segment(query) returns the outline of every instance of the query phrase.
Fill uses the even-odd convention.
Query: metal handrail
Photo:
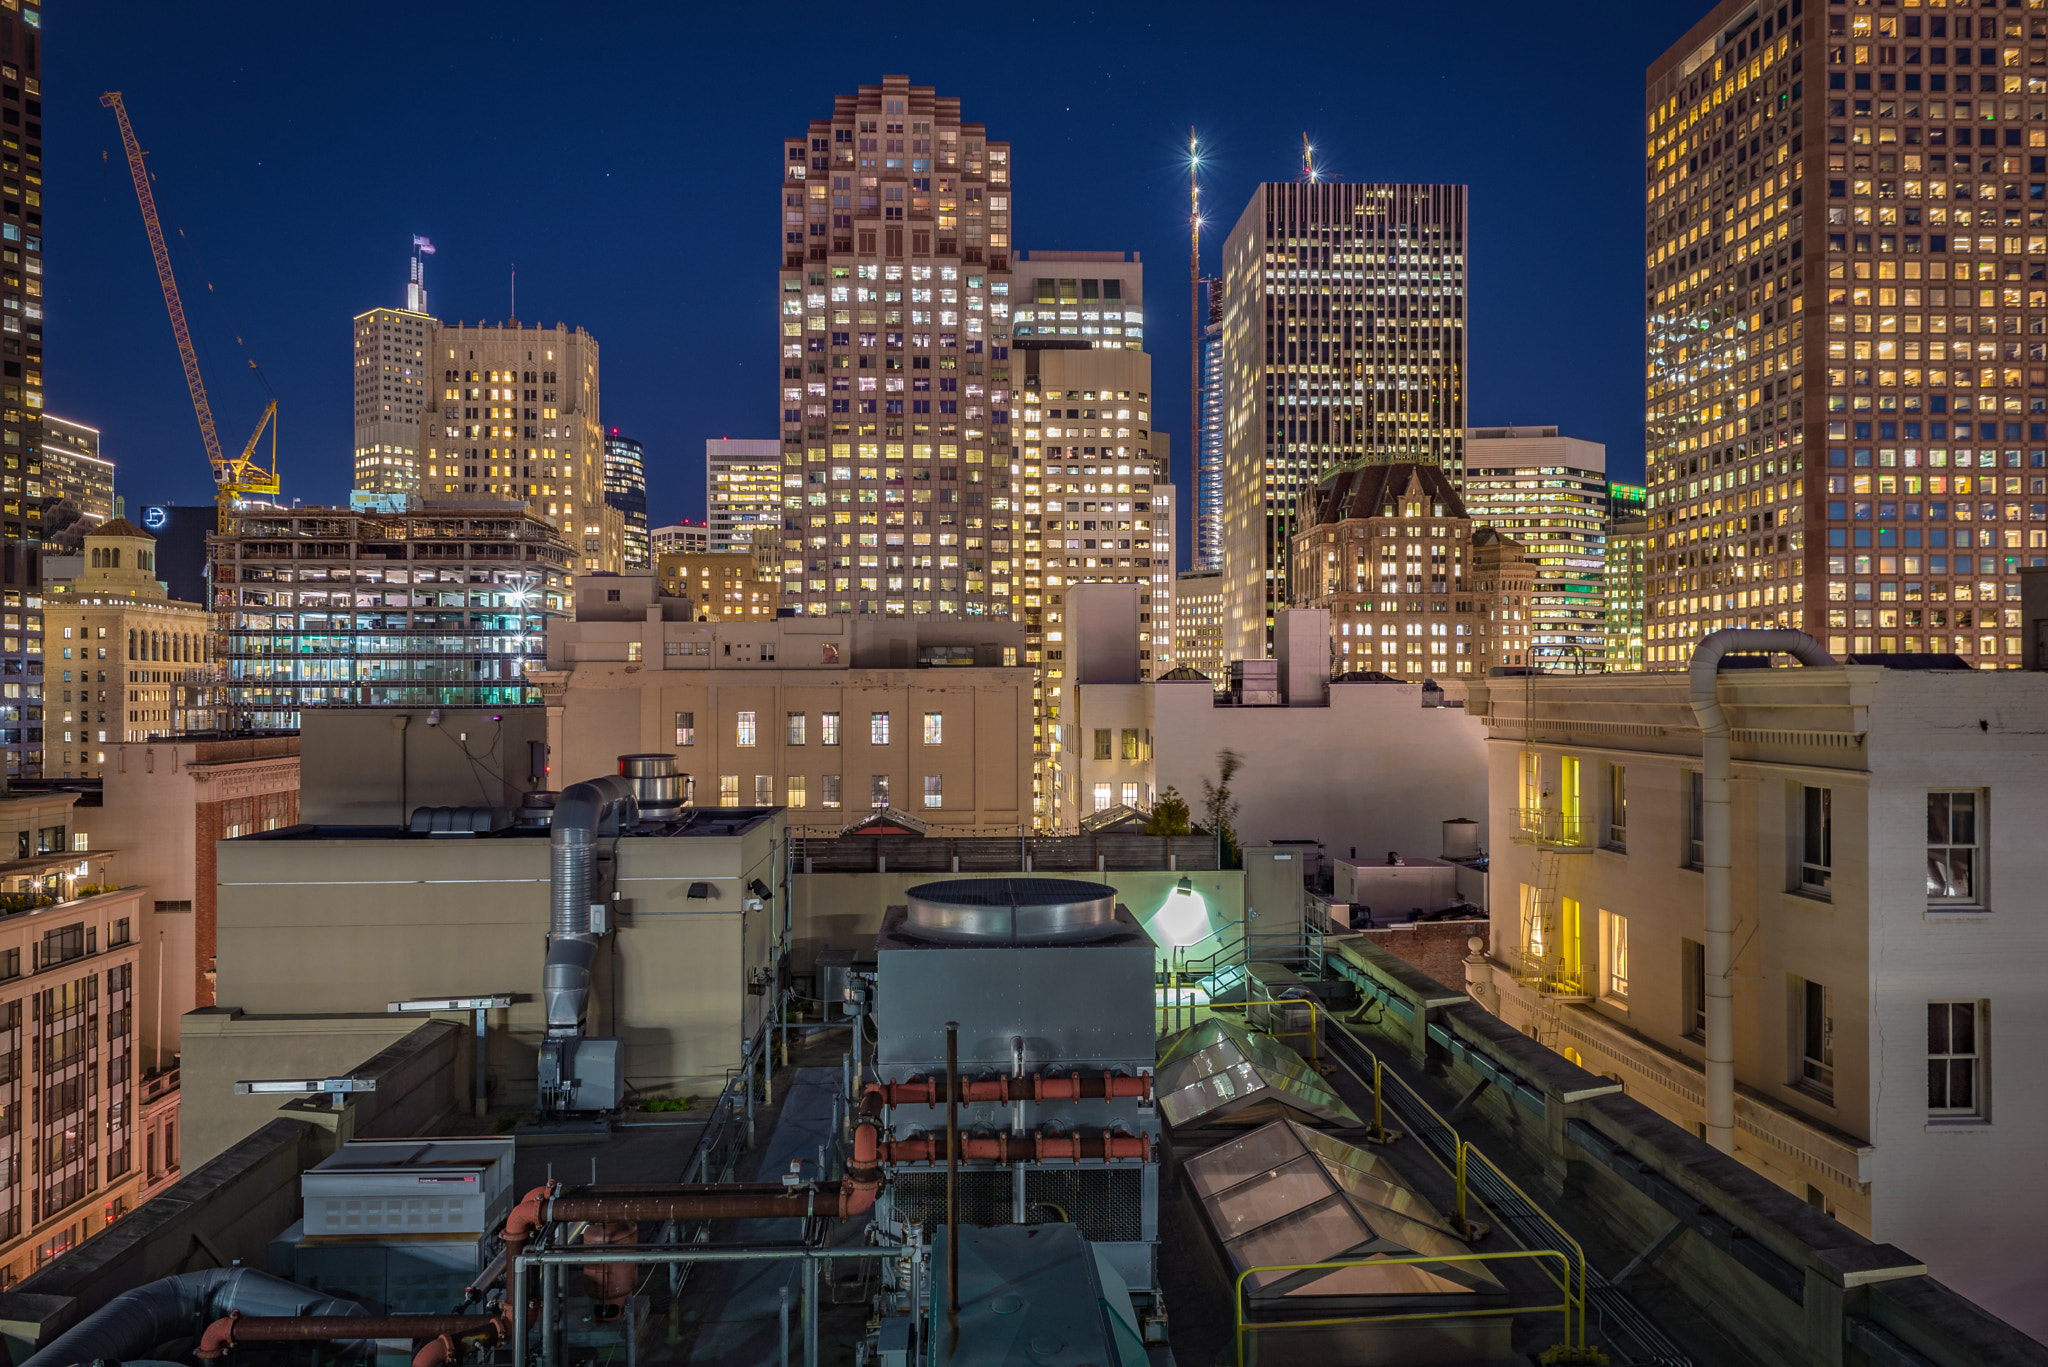
[[[1452,1319],[1512,1316],[1520,1314],[1562,1312],[1567,1349],[1583,1356],[1585,1348],[1585,1315],[1582,1297],[1575,1305],[1569,1290],[1569,1258],[1558,1250],[1510,1250],[1488,1253],[1378,1257],[1303,1264],[1258,1266],[1241,1272],[1234,1283],[1234,1346],[1238,1367],[1245,1367],[1245,1335],[1267,1329],[1295,1329]],[[1246,1322],[1245,1284],[1252,1276],[1265,1273],[1347,1269],[1357,1267],[1437,1264],[1546,1259],[1554,1257],[1566,1263],[1566,1300],[1556,1305],[1498,1307],[1489,1309],[1464,1308],[1374,1316],[1353,1316],[1256,1324]],[[1573,1343],[1575,1322],[1577,1327],[1577,1343]]]

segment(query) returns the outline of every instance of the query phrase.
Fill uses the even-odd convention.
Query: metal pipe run
[[[494,1342],[510,1336],[512,1325],[503,1315],[247,1316],[237,1310],[207,1326],[193,1355],[201,1360],[217,1359],[239,1343],[396,1338],[431,1340],[415,1360],[415,1367],[431,1367],[452,1357],[454,1338],[487,1335]]]
[[[1150,1156],[1150,1141],[1144,1136],[1110,1132],[1029,1134],[1023,1133],[981,1133],[959,1138],[951,1126],[946,1137],[928,1133],[881,1143],[880,1160],[891,1163],[936,1162],[943,1158],[949,1161],[956,1150],[964,1160],[1000,1163],[1070,1160],[1147,1160]]]
[[[1691,701],[1702,735],[1702,799],[1701,818],[1704,925],[1706,1139],[1717,1151],[1734,1153],[1734,1053],[1731,973],[1733,956],[1732,861],[1729,785],[1731,768],[1729,723],[1718,699],[1718,670],[1727,654],[1787,654],[1807,667],[1831,666],[1838,663],[1806,633],[1787,629],[1728,629],[1711,633],[1695,648],[1689,668]]]
[[[1153,1074],[1145,1072],[1136,1075],[1106,1074],[1093,1076],[1038,1074],[959,1079],[961,1100],[967,1103],[1071,1102],[1086,1099],[1152,1099]],[[878,1095],[883,1104],[893,1106],[921,1104],[933,1107],[950,1100],[951,1091],[944,1077],[922,1076],[898,1082],[869,1083],[864,1092]]]

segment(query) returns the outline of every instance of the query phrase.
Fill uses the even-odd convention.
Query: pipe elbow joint
[[[201,1360],[211,1360],[219,1358],[234,1346],[234,1324],[241,1316],[241,1311],[231,1311],[228,1315],[212,1322],[204,1332],[193,1356]]]

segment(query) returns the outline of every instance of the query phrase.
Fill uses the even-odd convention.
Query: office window
[[[1974,1116],[1982,1114],[1982,1090],[1979,1077],[1983,1054],[1981,1020],[1983,1004],[1977,1001],[1943,1001],[1928,1004],[1928,1113],[1940,1116]]]
[[[754,747],[757,742],[756,712],[750,711],[741,711],[736,714],[736,744],[741,747]]]
[[[1136,761],[1139,757],[1139,732],[1135,729],[1123,729],[1120,736],[1121,744],[1121,757],[1127,761]]]
[[[1520,807],[1527,813],[1535,813],[1543,805],[1540,780],[1541,768],[1541,755],[1531,750],[1521,753],[1519,765],[1520,787]],[[1534,817],[1524,817],[1525,825]]]
[[[1833,1067],[1831,994],[1824,984],[1796,978],[1792,982],[1797,1065],[1795,1085],[1823,1099],[1833,1099]]]
[[[943,743],[943,714],[939,712],[925,712],[923,719],[923,739],[925,744],[936,745]]]
[[[1112,805],[1112,785],[1107,782],[1098,782],[1093,785],[1092,798],[1093,802],[1092,810],[1098,812],[1106,810]]]
[[[802,809],[807,805],[806,778],[802,776],[790,776],[786,783],[786,805],[793,809]]]
[[[694,712],[679,711],[674,714],[675,732],[675,744],[680,747],[694,746]]]
[[[841,788],[841,776],[837,774],[828,774],[821,777],[821,808],[836,809],[842,807]]]
[[[1681,942],[1682,956],[1681,971],[1682,996],[1680,1025],[1682,1034],[1695,1040],[1704,1040],[1706,1011],[1706,980],[1704,946],[1688,939]]]
[[[889,743],[889,728],[890,714],[886,712],[871,712],[870,739],[872,745],[885,745]]]
[[[1100,760],[1110,760],[1113,756],[1112,730],[1104,728],[1093,730],[1093,758]]]
[[[1699,771],[1687,771],[1689,798],[1687,817],[1687,867],[1704,868],[1703,840],[1704,834],[1703,774]]]
[[[1831,887],[1832,806],[1830,789],[1803,785],[1801,792],[1802,813],[1801,856],[1798,886],[1806,892],[1827,893]]]
[[[1569,993],[1577,994],[1584,989],[1584,946],[1582,905],[1577,899],[1561,898],[1558,937],[1559,960],[1556,974],[1559,984]]]
[[[1979,903],[1979,792],[1966,790],[1929,792],[1927,802],[1927,899],[1933,904],[1966,905]]]
[[[939,808],[943,807],[942,790],[942,775],[926,775],[924,779],[924,807],[929,808]]]
[[[806,742],[806,714],[802,712],[790,712],[786,718],[786,744],[793,746],[803,746]]]
[[[889,805],[889,775],[874,775],[871,779],[871,807],[882,808]]]
[[[1140,785],[1136,783],[1123,783],[1122,788],[1121,804],[1125,806],[1135,809],[1139,806],[1139,791]]]
[[[768,806],[773,805],[773,778],[769,775],[757,775],[755,782],[755,806]]]
[[[1569,755],[1560,757],[1560,774],[1559,809],[1560,819],[1559,838],[1565,842],[1575,844],[1581,841],[1583,832],[1582,815],[1581,763],[1578,757]]]
[[[821,713],[820,736],[821,745],[830,746],[837,746],[841,744],[840,735],[840,713],[836,712]]]
[[[1622,765],[1610,765],[1608,771],[1607,827],[1603,842],[1607,848],[1625,852],[1627,845],[1627,820],[1626,767]]]
[[[739,803],[739,780],[737,775],[726,775],[719,778],[720,792],[719,806],[724,807],[736,807]]]
[[[1603,910],[1599,913],[1601,932],[1601,955],[1602,995],[1620,1004],[1626,1004],[1629,995],[1628,920],[1626,916]]]

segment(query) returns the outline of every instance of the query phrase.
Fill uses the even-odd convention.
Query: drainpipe
[[[1733,928],[1729,786],[1730,766],[1730,727],[1718,699],[1717,680],[1721,659],[1728,654],[1787,654],[1806,666],[1831,666],[1837,663],[1810,635],[1791,629],[1726,629],[1709,634],[1694,650],[1689,670],[1691,700],[1702,734],[1702,831],[1704,890],[1704,955],[1706,1056],[1707,1142],[1722,1153],[1734,1153],[1734,1090],[1732,972]]]

